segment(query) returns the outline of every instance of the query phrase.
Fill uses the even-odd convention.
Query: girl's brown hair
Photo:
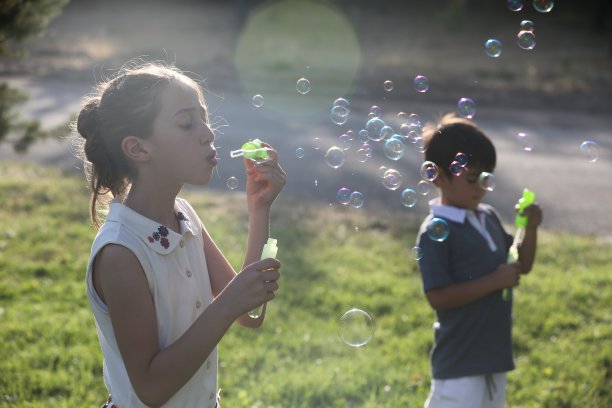
[[[85,174],[92,190],[90,212],[94,228],[99,229],[102,223],[99,212],[106,210],[110,201],[115,197],[121,197],[127,194],[132,183],[137,176],[134,165],[124,155],[121,144],[126,136],[135,136],[145,139],[151,137],[153,123],[160,110],[160,101],[163,90],[173,81],[187,82],[192,85],[199,95],[200,101],[204,105],[203,89],[192,79],[173,66],[157,63],[128,63],[112,77],[100,83],[93,94],[85,98],[82,109],[72,125],[73,139],[76,143],[77,154],[83,161]]]

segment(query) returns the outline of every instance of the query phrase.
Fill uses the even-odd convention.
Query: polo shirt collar
[[[178,211],[176,202],[175,209],[180,226],[180,234],[163,225],[144,216],[119,202],[111,202],[108,215],[106,220],[118,222],[125,226],[143,240],[149,248],[162,255],[170,254],[180,242],[185,235],[190,234],[196,236],[195,227],[191,225],[193,221],[187,218],[183,212]]]
[[[468,216],[468,212],[474,213],[474,211],[452,206],[441,204],[439,198],[435,198],[429,202],[431,209],[432,214],[436,217],[440,217],[451,221],[463,224]],[[479,204],[476,211],[479,213],[489,213],[489,208],[482,204]]]

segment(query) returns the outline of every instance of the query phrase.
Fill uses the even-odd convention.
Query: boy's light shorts
[[[424,406],[426,408],[503,408],[505,404],[507,377],[506,373],[497,373],[484,375],[463,377],[451,379],[432,379],[431,391],[427,400]]]

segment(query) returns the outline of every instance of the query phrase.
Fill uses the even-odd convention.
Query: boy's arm
[[[508,264],[502,264],[492,273],[481,278],[470,281],[443,287],[431,289],[425,292],[430,305],[436,310],[445,310],[455,308],[473,302],[490,294],[505,288],[515,287],[519,284],[521,267],[519,262]]]
[[[521,273],[526,274],[530,272],[533,266],[536,254],[537,240],[537,230],[542,221],[542,211],[537,204],[532,204],[523,211],[524,215],[528,216],[528,221],[525,230],[525,235],[521,244],[518,250],[519,254],[519,262],[521,263],[522,269]]]

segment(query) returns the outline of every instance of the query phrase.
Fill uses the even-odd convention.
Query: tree
[[[25,40],[42,34],[51,19],[58,15],[69,0],[1,0],[0,5],[0,71],[5,60],[26,57],[27,53],[23,44]],[[58,130],[42,131],[39,121],[23,118],[14,110],[15,106],[26,101],[28,97],[24,92],[10,87],[3,82],[0,86],[0,143],[7,142],[10,135],[16,151],[23,152],[36,140],[54,134]]]

